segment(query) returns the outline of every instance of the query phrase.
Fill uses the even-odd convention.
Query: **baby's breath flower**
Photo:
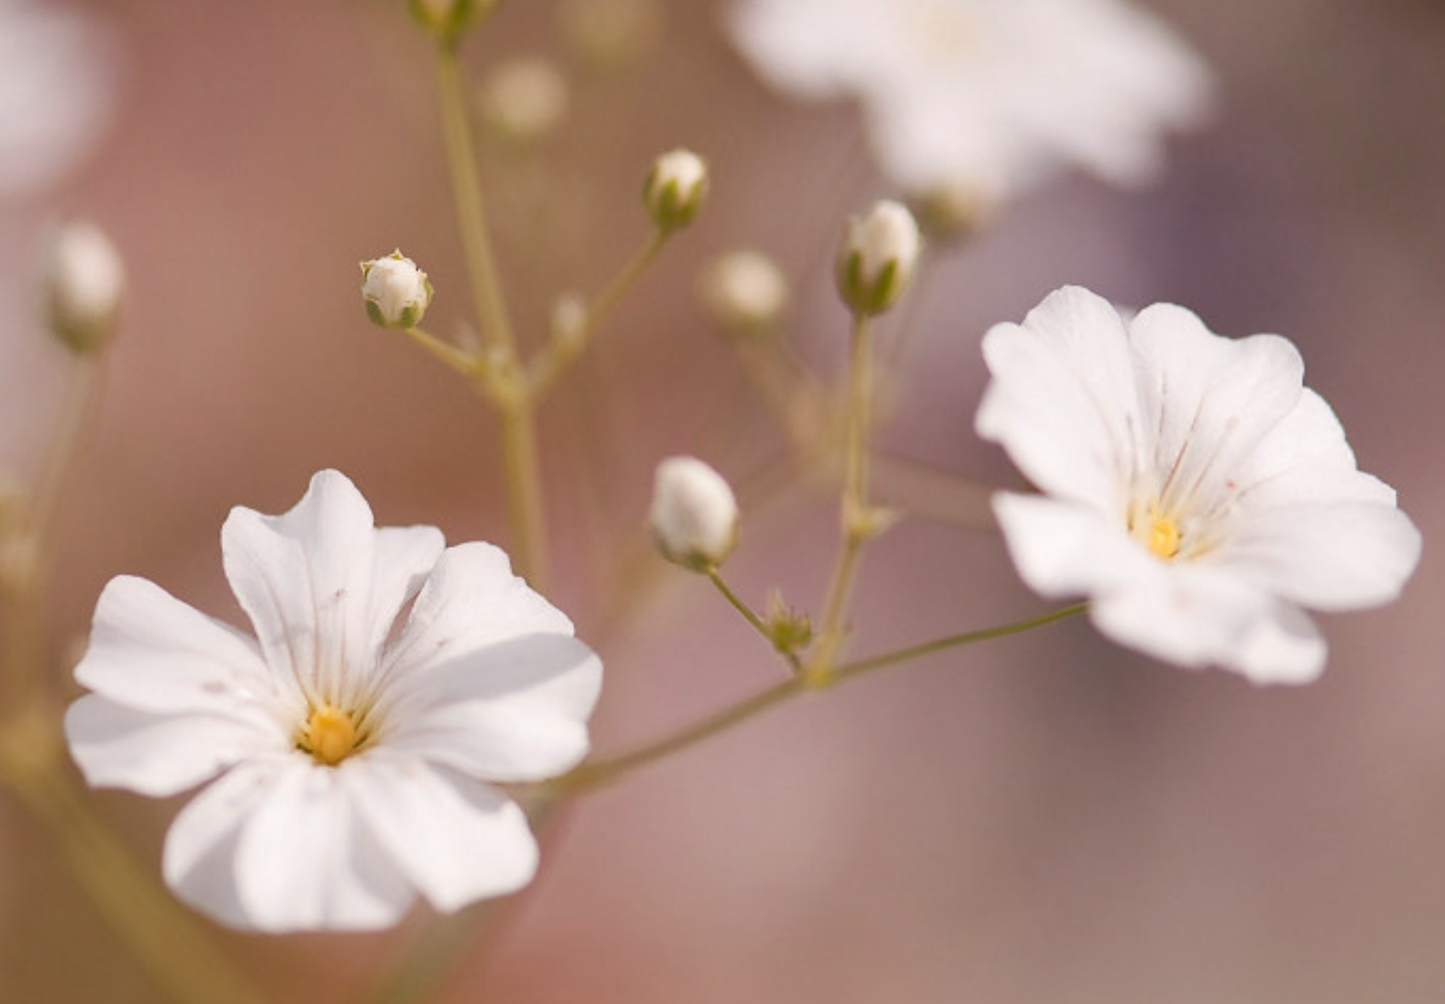
[[[515,890],[531,881],[539,854],[522,809],[491,782],[534,782],[560,774],[582,759],[588,748],[586,721],[598,695],[602,665],[574,636],[570,621],[511,573],[506,554],[486,543],[447,547],[433,527],[375,528],[369,505],[348,479],[334,471],[322,471],[297,506],[278,517],[236,507],[221,533],[225,573],[255,632],[251,636],[198,612],[144,579],[120,575],[106,586],[98,602],[88,650],[74,673],[91,692],[70,707],[65,728],[72,752],[88,782],[163,798],[212,780],[181,812],[166,835],[164,879],[181,898],[225,924],[264,931],[380,928],[397,922],[419,893],[442,912]]]
[[[61,226],[51,239],[46,253],[42,275],[45,320],[50,331],[70,349],[79,354],[93,353],[104,347],[116,324],[125,287],[125,272],[119,253],[104,232],[90,222],[77,220]]]
[[[656,159],[644,185],[643,200],[648,212],[659,230],[670,231],[689,225],[700,209],[707,193],[709,179],[706,163],[695,152],[679,148],[661,155]]]
[[[1194,313],[1170,304],[1151,305],[1126,323],[1108,302],[1080,287],[1066,287],[1051,294],[1019,324],[998,324],[986,334],[982,350],[993,378],[976,416],[979,434],[999,442],[1042,495],[997,494],[993,505],[1015,563],[1026,582],[1046,596],[1087,595],[1095,626],[1116,640],[1185,666],[1223,665],[1257,682],[1306,682],[1319,675],[1325,660],[1325,641],[1302,608],[1343,610],[1379,605],[1397,596],[1420,557],[1420,534],[1398,507],[1393,489],[1359,470],[1339,422],[1325,400],[1302,384],[1303,365],[1295,346],[1276,334],[1231,340],[1211,333]]]
[[[842,297],[851,310],[858,314],[871,315],[884,312],[896,302],[910,282],[922,247],[918,226],[909,210],[898,202],[884,200],[875,204],[865,216],[849,220],[837,265],[837,282]]]
[[[667,559],[696,571],[721,564],[737,540],[738,510],[734,494],[725,479],[709,465],[695,457],[677,456],[665,459],[657,467],[650,516],[650,524],[659,549]]]
[[[567,114],[569,91],[566,79],[552,61],[539,56],[516,56],[498,63],[489,73],[483,82],[479,98],[481,111],[485,121],[494,132],[506,141],[520,145],[535,143],[553,132]]]
[[[750,250],[738,250],[726,254],[715,260],[705,272],[702,281],[703,298],[714,316],[724,327],[746,331],[764,329],[776,323],[786,307],[789,294],[787,280],[773,260],[761,252]]]
[[[410,328],[419,324],[431,300],[433,289],[425,274],[411,259],[404,256],[398,250],[385,257],[362,263],[363,283],[362,292],[368,315],[375,324],[392,328]]]

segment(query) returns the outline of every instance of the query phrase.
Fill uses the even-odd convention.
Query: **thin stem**
[[[872,376],[869,316],[860,312],[855,318],[852,338],[846,406],[845,470],[840,519],[842,540],[838,559],[827,590],[816,653],[811,662],[814,671],[825,674],[831,670],[845,631],[845,621],[863,545],[874,530],[868,502],[868,440],[871,421]]]
[[[643,275],[666,243],[672,232],[656,228],[644,244],[593,300],[587,307],[581,319],[573,327],[553,332],[552,339],[534,361],[530,373],[530,385],[534,398],[539,399],[550,390],[567,366],[587,348],[601,323]]]
[[[610,783],[635,770],[698,744],[799,695],[818,689],[820,682],[807,674],[800,674],[753,695],[663,737],[615,756],[590,759],[569,772],[543,785],[543,790],[556,795],[576,794]],[[841,665],[830,670],[825,680],[830,684],[842,683],[881,669],[944,650],[1017,634],[1052,623],[1085,610],[1088,605],[1080,603],[1012,623],[949,636],[882,655]]]
[[[72,470],[98,397],[101,369],[95,358],[87,356],[73,360],[65,408],[44,472],[35,491],[29,513],[29,533],[37,553],[42,549],[69,476]]]
[[[789,649],[779,646],[777,640],[772,631],[757,613],[727,585],[716,565],[706,569],[706,575],[724,597],[770,645],[782,655],[796,671],[801,666],[796,654]]]
[[[469,378],[474,378],[478,370],[478,357],[454,346],[435,336],[421,329],[413,327],[405,329],[405,333],[412,341],[435,359],[455,372]]]
[[[516,355],[516,341],[494,259],[478,177],[477,161],[467,110],[467,100],[456,41],[442,41],[438,48],[438,67],[445,142],[479,327],[485,344],[512,356]]]
[[[104,824],[91,814],[70,783],[59,774],[59,760],[22,772],[7,771],[7,780],[36,817],[47,826],[79,884],[89,893],[94,904],[159,986],[183,1004],[260,1004],[266,1000],[197,928],[195,921],[164,892]]]
[[[548,580],[548,554],[542,498],[542,487],[536,440],[536,414],[533,402],[524,397],[507,402],[501,412],[502,450],[510,525],[514,536],[516,571],[541,593],[546,591]]]

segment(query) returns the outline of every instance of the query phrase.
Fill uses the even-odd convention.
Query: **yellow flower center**
[[[1177,522],[1171,518],[1151,513],[1147,542],[1148,549],[1154,554],[1164,560],[1170,560],[1179,553],[1181,533]]]
[[[297,736],[297,747],[312,755],[318,762],[331,766],[337,764],[356,750],[360,738],[354,721],[350,713],[327,704],[315,707]]]

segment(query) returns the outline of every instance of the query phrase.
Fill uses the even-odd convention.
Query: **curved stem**
[[[543,790],[559,795],[575,794],[607,784],[637,769],[698,744],[799,695],[818,689],[820,682],[807,674],[799,674],[660,738],[614,756],[589,759],[568,773],[543,784]],[[1087,604],[1079,603],[1015,622],[948,636],[881,655],[837,666],[820,683],[842,683],[881,669],[948,649],[1022,633],[1079,613],[1087,609]]]

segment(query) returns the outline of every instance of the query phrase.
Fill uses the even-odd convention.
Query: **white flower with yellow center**
[[[97,605],[90,645],[75,675],[91,692],[71,707],[65,725],[73,755],[89,783],[166,797],[221,775],[182,810],[166,836],[164,879],[181,898],[228,925],[271,932],[311,929],[371,929],[395,923],[419,894],[442,912],[519,889],[535,874],[538,851],[522,809],[490,782],[531,782],[560,774],[588,751],[586,722],[600,690],[601,662],[574,634],[569,620],[512,574],[505,553],[483,542],[447,547],[435,527],[376,528],[367,502],[344,475],[324,470],[295,508],[278,517],[236,507],[221,530],[225,573],[257,636],[250,637],[183,604],[147,580],[122,575],[108,583]]]
[[[1066,166],[1078,166],[1115,183],[1130,184],[1149,179],[1162,163],[1161,131],[1195,124],[1209,105],[1210,79],[1201,61],[1161,21],[1121,0],[737,0],[729,10],[728,29],[743,55],[770,86],[803,101],[852,97],[861,103],[869,143],[885,175],[915,193],[968,191],[986,202],[1012,198]]]
[[[1088,596],[1095,626],[1115,640],[1185,666],[1222,665],[1259,682],[1305,682],[1317,677],[1325,662],[1325,642],[1303,608],[1333,611],[1378,605],[1396,597],[1420,557],[1420,537],[1389,486],[1358,470],[1337,418],[1322,397],[1302,385],[1303,365],[1295,346],[1277,334],[1228,339],[1210,332],[1192,312],[1166,303],[1146,308],[1126,324],[1108,302],[1082,288],[1066,287],[1048,296],[1021,324],[998,324],[986,334],[982,347],[992,378],[976,417],[979,434],[1000,443],[1042,495],[998,493],[993,504],[1015,564],[1030,587],[1047,596]]]

